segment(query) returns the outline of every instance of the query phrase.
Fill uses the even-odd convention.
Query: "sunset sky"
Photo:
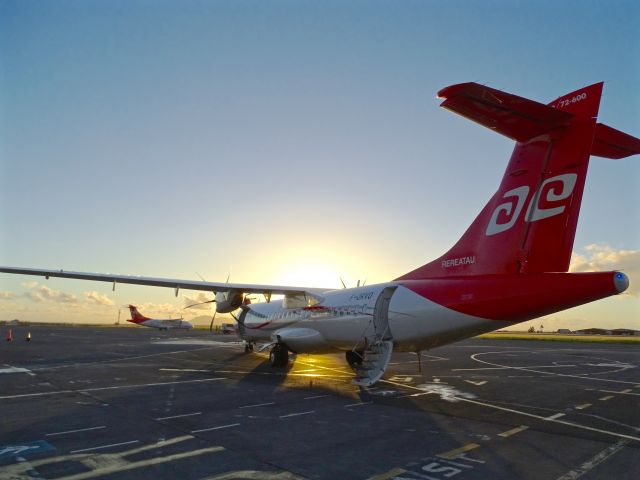
[[[340,276],[350,285],[388,281],[440,255],[457,240],[497,188],[514,142],[438,107],[436,92],[449,84],[474,81],[542,102],[599,81],[605,81],[599,121],[640,137],[640,4],[636,1],[242,1],[7,1],[0,4],[0,264],[189,279],[226,280],[240,282],[340,287]],[[532,322],[550,328],[640,327],[640,156],[615,161],[597,158],[591,160],[574,248],[574,271],[622,269],[632,278],[629,293]],[[134,302],[148,315],[201,315],[209,310],[181,310],[198,292],[181,292],[177,299],[170,289],[121,285],[112,293],[110,284],[0,274],[0,320],[113,322],[120,306]]]

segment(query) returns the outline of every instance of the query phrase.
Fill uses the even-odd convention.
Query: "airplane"
[[[235,315],[238,333],[249,353],[259,341],[270,349],[269,360],[274,367],[287,366],[290,353],[343,353],[355,373],[353,384],[365,387],[375,384],[383,376],[393,352],[419,352],[625,292],[630,279],[621,271],[568,273],[588,164],[591,156],[619,159],[640,153],[640,140],[596,121],[603,87],[602,81],[562,96],[547,105],[472,82],[453,85],[440,90],[441,106],[517,142],[497,190],[456,244],[440,257],[389,282],[339,290],[316,288],[197,281],[0,266],[0,272],[110,282],[146,285],[175,288],[176,297],[180,288],[213,292],[218,312]],[[266,302],[251,304],[248,294],[263,294]],[[283,295],[282,299],[271,301],[271,295]]]
[[[154,319],[146,317],[139,313],[136,306],[132,305],[128,306],[132,318],[127,320],[128,322],[147,327],[156,328],[161,330],[178,329],[192,329],[193,325],[189,322],[181,319]]]

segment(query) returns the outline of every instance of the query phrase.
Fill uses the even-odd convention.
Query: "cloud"
[[[36,281],[28,281],[30,282],[26,282],[22,283],[22,286],[29,289],[33,289],[38,286],[39,283]]]
[[[40,286],[37,291],[25,292],[24,297],[36,303],[41,303],[45,301],[50,301],[58,303],[73,304],[78,304],[78,299],[76,295],[71,294],[57,290],[52,289],[46,286]]]
[[[15,298],[16,297],[15,293],[6,291],[0,291],[0,300],[10,300]]]
[[[196,296],[190,296],[184,295],[184,306],[185,307],[199,303],[207,302],[213,299],[213,297],[203,292],[199,292]],[[197,305],[190,308],[190,310],[208,310],[212,308],[212,303],[206,303],[201,305]]]
[[[636,296],[640,296],[640,250],[626,250],[620,249],[616,250],[607,244],[592,244],[585,246],[582,252],[573,252],[569,271],[574,272],[586,272],[599,271],[620,270],[630,277],[630,288],[624,293]]]
[[[114,305],[114,301],[112,300],[106,295],[101,294],[96,291],[85,291],[84,294],[90,304],[93,304],[106,306],[110,306]]]

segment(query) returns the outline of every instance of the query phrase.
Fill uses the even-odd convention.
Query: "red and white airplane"
[[[128,322],[147,327],[156,328],[161,330],[178,329],[192,329],[193,325],[189,322],[181,319],[154,319],[146,317],[139,313],[136,306],[132,305],[128,306],[132,318],[127,320]]]
[[[418,352],[621,293],[629,287],[628,277],[623,272],[567,273],[590,156],[617,159],[640,153],[640,140],[596,121],[603,85],[598,83],[562,96],[547,105],[474,83],[464,83],[445,88],[437,94],[444,99],[442,106],[516,141],[516,145],[498,189],[457,243],[441,257],[387,283],[340,290],[232,283],[217,283],[131,276],[10,267],[0,267],[1,272],[113,282],[155,286],[188,289],[214,292],[218,311],[224,313],[236,312],[239,336],[245,340],[245,350],[251,351],[256,341],[271,344],[270,361],[275,366],[286,365],[290,352],[305,353],[345,352],[347,360],[356,371],[355,384],[367,387],[382,378],[393,350]],[[245,296],[256,293],[265,295],[266,302],[251,304]],[[270,301],[273,294],[285,295],[283,299]]]

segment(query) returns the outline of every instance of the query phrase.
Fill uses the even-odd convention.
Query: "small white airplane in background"
[[[131,318],[126,321],[139,325],[153,328],[157,328],[161,330],[178,329],[192,329],[193,325],[189,322],[181,319],[154,319],[146,317],[139,313],[136,306],[132,305],[129,305],[129,309],[131,313]]]

